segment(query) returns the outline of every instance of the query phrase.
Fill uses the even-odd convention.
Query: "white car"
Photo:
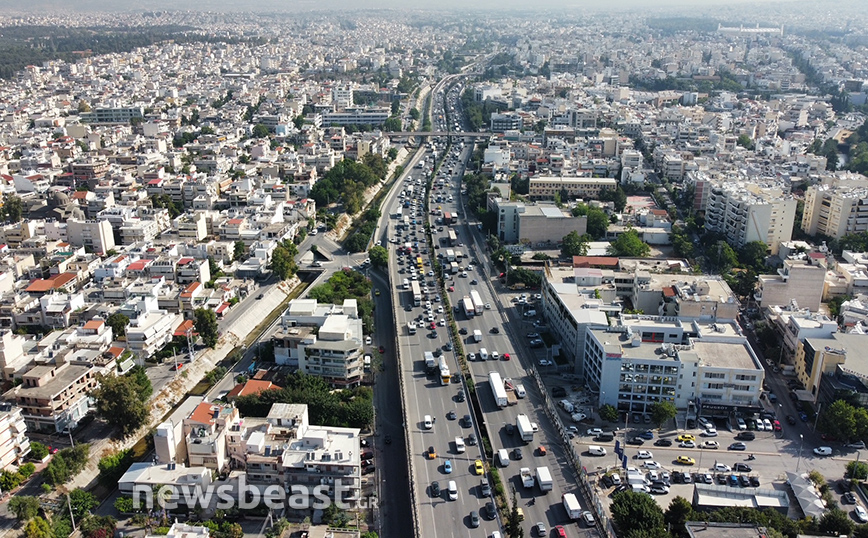
[[[588,511],[584,511],[582,514],[582,518],[588,527],[595,527],[595,519],[592,512]],[[861,508],[860,506],[856,509]]]
[[[372,339],[370,336],[366,336],[365,339],[365,344],[367,345],[371,345],[372,343]]]
[[[587,430],[586,435],[595,437],[603,433],[603,430],[600,428],[591,428]]]
[[[688,440],[680,442],[679,447],[682,448],[696,448],[697,444],[693,441]]]
[[[500,355],[496,350],[491,352],[491,359],[494,360],[498,360],[500,359]]]
[[[814,454],[820,456],[830,456],[832,453],[832,448],[827,446],[822,446],[813,449]]]
[[[708,437],[715,437],[719,434],[715,428],[707,428],[702,434],[703,436]]]
[[[652,460],[653,456],[652,452],[645,450],[639,450],[637,454],[637,459],[643,459]]]
[[[471,352],[467,354],[467,360],[470,361],[475,361],[476,359],[476,354]]]
[[[747,429],[745,421],[741,418],[736,418],[737,424],[737,428],[739,431],[743,431]]]
[[[861,505],[856,505],[854,509],[854,515],[860,522],[864,523],[868,522],[868,513]]]
[[[724,473],[731,472],[731,468],[727,465],[722,463],[715,463],[715,464],[712,468],[713,471],[718,472],[722,472]]]
[[[440,327],[445,327],[446,325],[446,320],[443,318],[441,318],[438,323]]]
[[[575,413],[571,415],[571,419],[575,422],[580,422],[586,419],[587,415],[583,413]]]
[[[542,366],[549,366],[553,364],[552,362],[546,359],[540,359],[539,361],[539,365]]]
[[[643,467],[650,470],[657,470],[662,468],[662,467],[658,462],[651,460],[643,462]]]
[[[717,441],[705,441],[700,444],[700,448],[707,449],[718,449],[720,445]]]
[[[766,432],[767,431],[773,431],[773,426],[770,420],[766,418],[767,419],[763,419],[763,424]]]

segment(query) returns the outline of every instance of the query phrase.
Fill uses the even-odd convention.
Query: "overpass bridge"
[[[389,132],[383,133],[389,136],[448,136],[471,137],[489,137],[496,133],[486,132],[475,132],[453,131],[412,131],[410,132]]]

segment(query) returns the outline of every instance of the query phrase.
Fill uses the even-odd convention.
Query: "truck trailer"
[[[489,373],[489,381],[496,404],[500,407],[506,407],[508,404],[508,400],[502,379],[499,373],[493,371]]]
[[[553,481],[548,467],[543,466],[536,469],[536,479],[541,491],[546,492],[553,490]]]
[[[521,439],[526,443],[533,441],[534,433],[530,420],[526,414],[519,414],[516,418],[516,429],[517,429]]]
[[[565,493],[562,497],[563,506],[566,510],[569,517],[574,520],[580,518],[582,514],[582,510],[578,500],[574,493]]]

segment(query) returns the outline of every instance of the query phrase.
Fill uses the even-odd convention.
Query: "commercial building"
[[[202,401],[183,422],[187,461],[191,467],[205,467],[220,472],[224,471],[228,465],[227,447],[226,438],[229,424],[239,421],[239,411],[233,406]]]
[[[568,177],[532,177],[529,181],[529,199],[534,200],[555,200],[555,194],[566,193],[568,199],[597,199],[601,191],[605,189],[615,189],[617,185],[617,180],[613,178]]]
[[[819,310],[823,294],[826,270],[810,257],[804,260],[796,260],[790,259],[784,260],[783,266],[777,270],[777,274],[767,275],[759,275],[755,300],[763,307],[792,305],[794,300],[798,308],[807,308],[813,311]]]
[[[504,243],[523,243],[533,245],[552,242],[559,242],[563,236],[575,231],[580,235],[584,235],[587,230],[587,216],[573,217],[570,212],[557,207],[553,204],[529,204],[507,201],[500,198],[494,200],[495,210],[498,215],[497,224],[497,236]]]
[[[507,131],[521,130],[523,123],[521,116],[515,113],[492,113],[490,120],[490,130],[495,133],[503,133]]]
[[[671,401],[679,410],[695,406],[701,412],[710,416],[729,416],[732,411],[758,411],[764,371],[747,340],[739,331],[735,324],[683,322],[676,319],[641,316],[624,316],[621,323],[608,329],[588,329],[584,357],[585,380],[590,386],[599,390],[599,405],[612,404],[621,411],[642,414],[649,412],[650,406],[659,401]]]
[[[790,194],[784,193],[777,185],[761,185],[735,182],[731,183],[718,182],[708,191],[704,208],[706,220],[705,226],[707,230],[723,234],[734,248],[740,248],[749,242],[762,241],[769,247],[771,254],[777,254],[781,242],[790,241],[797,202]]]
[[[145,108],[141,106],[133,106],[129,107],[104,107],[95,108],[89,112],[84,112],[79,115],[80,119],[83,123],[112,124],[129,124],[132,119],[144,119]]]

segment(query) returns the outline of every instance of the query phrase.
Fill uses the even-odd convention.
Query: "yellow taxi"
[[[675,440],[681,442],[686,441],[695,441],[696,439],[694,435],[690,434],[680,434]]]
[[[474,470],[476,475],[480,475],[484,474],[484,466],[482,461],[477,459],[476,461],[475,459]]]
[[[683,455],[679,455],[677,458],[676,462],[679,464],[686,465],[693,465],[695,464],[695,460],[694,458]]]

